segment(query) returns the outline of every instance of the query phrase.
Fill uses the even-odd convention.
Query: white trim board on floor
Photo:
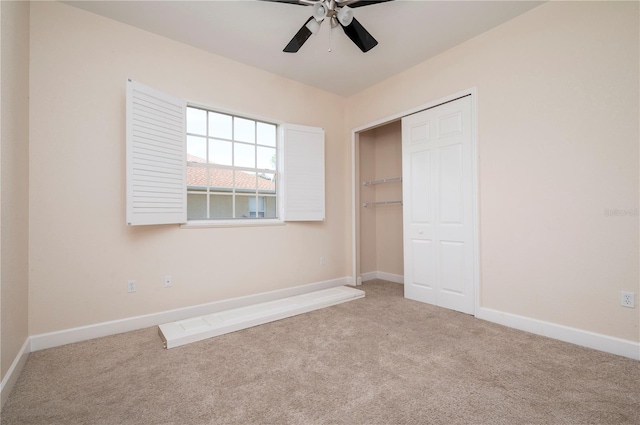
[[[282,299],[229,310],[189,319],[165,324],[159,326],[159,333],[164,342],[164,346],[168,349],[256,326],[357,299],[365,297],[365,292],[357,289],[341,286],[290,297]]]
[[[353,279],[348,276],[334,279],[245,296],[182,308],[112,321],[99,323],[91,325],[31,336],[31,351],[36,351],[68,344],[159,325],[165,323],[176,321],[255,304],[307,293],[319,290],[346,285],[354,285]]]

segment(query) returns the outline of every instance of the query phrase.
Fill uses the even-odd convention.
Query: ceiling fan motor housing
[[[338,3],[334,0],[321,0],[313,5],[313,16],[316,21],[320,22],[329,17],[333,21],[337,19],[341,25],[346,26],[350,25],[353,19],[353,10],[347,6],[340,7]]]
[[[347,5],[353,4],[359,7],[388,1],[392,0],[370,0],[366,2],[360,2],[360,0],[297,0],[298,4],[312,6],[312,15],[282,51],[289,53],[296,53],[310,36],[318,31],[321,23],[328,17],[332,28],[341,26],[345,33],[357,46],[362,52],[367,52],[379,43],[371,35],[354,17],[353,9]],[[292,0],[265,0],[267,1],[291,3]]]

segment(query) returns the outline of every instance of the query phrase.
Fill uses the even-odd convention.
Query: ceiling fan
[[[312,6],[312,15],[294,36],[282,51],[289,53],[294,53],[298,51],[311,35],[318,31],[322,22],[327,18],[330,22],[332,29],[340,25],[345,33],[356,45],[363,52],[367,52],[378,44],[374,37],[357,21],[353,15],[353,8],[365,6],[384,2],[392,0],[273,0],[264,0],[275,2],[306,6]]]

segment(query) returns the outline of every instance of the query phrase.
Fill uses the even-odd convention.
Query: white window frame
[[[133,149],[131,145],[133,122],[130,112],[132,101],[130,94],[134,89],[149,90],[156,94],[171,97],[157,90],[128,79],[127,84],[127,186],[126,213],[128,225],[155,224],[180,224],[182,228],[231,227],[284,225],[288,221],[325,221],[325,195],[324,130],[320,128],[289,124],[273,119],[255,116],[210,105],[205,105],[195,102],[186,101],[173,97],[175,101],[183,105],[185,119],[183,143],[182,149],[184,153],[183,161],[184,171],[183,181],[184,187],[184,217],[159,223],[130,221],[131,212],[136,202],[135,191],[131,191],[134,167],[130,167]],[[277,126],[276,144],[277,160],[276,170],[278,218],[220,219],[188,221],[186,211],[187,196],[186,173],[187,156],[186,145],[186,105],[199,108],[273,124]],[[164,185],[160,184],[156,190],[161,191]]]
[[[187,225],[202,227],[202,225],[214,226],[218,225],[229,226],[237,222],[242,225],[248,224],[247,221],[259,220],[271,225],[273,220],[277,220],[277,224],[283,222],[280,218],[282,214],[279,207],[280,199],[279,193],[281,189],[279,183],[275,188],[275,194],[262,194],[256,187],[256,192],[244,194],[239,192],[233,186],[230,192],[219,193],[232,198],[232,217],[226,218],[187,219]],[[200,167],[206,169],[220,169],[232,171],[243,171],[270,174],[274,174],[277,183],[281,177],[280,168],[280,161],[278,160],[281,143],[280,129],[281,123],[269,119],[253,117],[246,114],[241,114],[187,102],[186,108],[196,109],[217,114],[227,115],[232,118],[232,123],[236,118],[253,121],[256,125],[256,133],[258,123],[262,123],[275,126],[275,146],[264,145],[258,144],[257,139],[252,143],[235,140],[233,133],[230,139],[223,139],[234,145],[252,145],[256,147],[256,158],[255,168],[232,165],[224,165],[185,161],[187,169],[191,167]],[[241,196],[245,196],[251,199],[258,197],[276,197],[276,217],[266,218],[257,216],[244,218],[236,217],[236,200]],[[276,156],[276,165],[274,170],[257,168],[257,147],[275,148]],[[204,137],[208,149],[210,139],[219,139],[210,136],[207,117],[207,130],[205,135],[186,132],[186,137]],[[206,210],[209,217],[210,195],[216,193],[208,186],[206,191],[201,194],[207,196]],[[200,194],[189,190],[187,186],[187,194]],[[232,148],[232,163],[236,151]],[[266,209],[261,212],[266,213]]]

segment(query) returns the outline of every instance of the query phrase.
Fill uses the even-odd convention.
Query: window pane
[[[249,214],[251,218],[265,218],[265,197],[253,197],[253,196],[249,198]]]
[[[249,202],[252,197],[244,195],[236,195],[236,218],[251,218],[251,214],[249,206]],[[255,199],[255,195],[253,198]]]
[[[187,166],[187,186],[189,190],[196,189],[206,189],[208,182],[208,171],[206,167],[202,167]]]
[[[233,170],[214,168],[209,168],[209,186],[211,189],[211,191],[218,192],[226,192],[231,193],[233,188],[233,180],[234,172]]]
[[[255,149],[256,149],[254,145],[249,145],[237,143],[234,143],[234,166],[244,167],[255,168]]]
[[[251,193],[255,195],[257,191],[257,183],[256,174],[248,172],[240,171],[235,171],[235,187],[237,193]]]
[[[190,107],[187,107],[187,132],[190,133],[202,135],[206,135],[206,118],[207,112],[203,110]]]
[[[191,136],[187,136],[187,161],[194,162],[206,162],[207,153],[206,148],[206,139],[203,137]]]
[[[257,149],[257,168],[261,169],[265,169],[276,170],[276,152],[275,148],[262,147],[258,146]]]
[[[231,195],[217,194],[215,195],[210,195],[210,215],[212,219],[229,219],[233,218],[233,198]]]
[[[187,194],[187,220],[196,220],[207,219],[206,194]]]
[[[219,140],[213,140],[209,139],[209,162],[214,164],[227,165],[232,165],[232,142],[230,142]]]
[[[276,125],[258,122],[257,125],[257,143],[263,145],[271,146],[276,147]]]
[[[234,140],[239,141],[251,143],[255,143],[255,121],[236,117],[234,119]]]
[[[262,194],[275,194],[276,185],[275,180],[275,174],[265,173],[259,173],[257,182],[258,192]]]
[[[277,204],[276,197],[274,196],[266,196],[268,197],[264,197],[265,201],[265,218],[277,218]]]
[[[209,136],[212,137],[227,139],[232,140],[232,117],[228,115],[213,112],[209,112]]]

